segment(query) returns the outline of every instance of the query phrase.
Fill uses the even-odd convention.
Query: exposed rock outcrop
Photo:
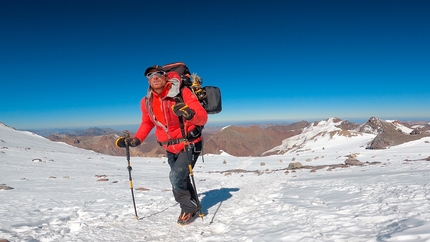
[[[383,149],[387,148],[407,142],[420,139],[425,136],[422,131],[420,134],[411,135],[405,133],[400,129],[393,123],[387,122],[379,119],[375,117],[371,117],[366,123],[360,126],[359,130],[362,132],[377,134],[377,135],[373,140],[368,146],[369,149]]]

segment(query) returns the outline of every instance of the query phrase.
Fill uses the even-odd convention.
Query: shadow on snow
[[[239,191],[239,188],[222,188],[220,189],[219,189],[212,190],[199,194],[204,196],[201,200],[200,202],[202,206],[202,212],[206,215],[208,215],[208,209],[218,204],[219,204],[216,210],[213,214],[213,217],[211,223],[212,223],[216,214],[220,208],[223,202],[234,196],[230,193]]]

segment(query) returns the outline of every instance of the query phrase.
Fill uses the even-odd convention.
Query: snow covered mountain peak
[[[406,134],[408,134],[414,129],[411,129],[401,124],[396,120],[387,120],[385,121],[375,117],[371,117],[367,122],[361,125],[357,128],[357,131],[371,134],[388,133],[402,132]]]
[[[301,151],[302,150],[323,147],[331,144],[328,143],[337,143],[345,138],[349,139],[353,137],[363,136],[360,132],[355,131],[346,129],[344,127],[349,127],[350,125],[349,121],[336,118],[331,118],[324,120],[310,124],[308,127],[304,128],[302,133],[298,135],[283,140],[282,144],[262,154],[283,154],[287,152]],[[369,138],[368,136],[366,140]]]

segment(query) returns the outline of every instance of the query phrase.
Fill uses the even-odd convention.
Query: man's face
[[[164,87],[167,81],[167,77],[165,72],[158,71],[154,69],[155,70],[152,70],[147,74],[148,82],[151,87],[155,92],[160,93]]]

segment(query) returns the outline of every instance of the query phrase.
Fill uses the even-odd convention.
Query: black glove
[[[116,146],[120,148],[125,148],[127,142],[130,147],[135,147],[139,145],[140,145],[141,141],[137,138],[127,138],[120,136],[116,141]]]
[[[192,119],[195,114],[195,112],[188,107],[189,106],[184,103],[180,102],[172,106],[172,109],[176,116],[181,117],[181,116],[188,120]]]

